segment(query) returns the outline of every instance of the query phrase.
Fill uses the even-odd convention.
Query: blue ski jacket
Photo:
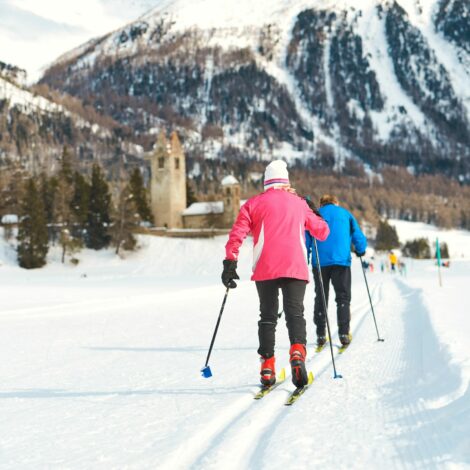
[[[320,261],[320,266],[328,266],[332,265],[351,266],[351,242],[357,253],[364,253],[367,247],[367,241],[365,236],[362,232],[355,218],[348,210],[333,204],[327,204],[318,210],[327,223],[330,229],[330,233],[328,237],[324,242],[317,241]],[[312,260],[312,266],[316,266],[316,258],[313,240],[310,234],[306,232],[306,244],[309,263]]]

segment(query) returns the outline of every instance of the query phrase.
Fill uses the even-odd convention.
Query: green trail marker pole
[[[438,267],[438,271],[439,283],[440,287],[442,287],[441,265],[441,255],[440,246],[438,238],[436,238],[436,255]]]

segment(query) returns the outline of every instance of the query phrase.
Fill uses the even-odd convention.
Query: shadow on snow
[[[452,363],[450,353],[439,342],[422,299],[422,291],[410,288],[404,283],[397,280],[398,287],[406,301],[404,321],[405,343],[402,372],[399,380],[392,382],[388,388],[385,403],[394,411],[395,421],[402,431],[396,438],[396,449],[404,461],[410,461],[415,467],[436,468],[442,463],[453,462],[468,462],[470,458],[470,440],[468,424],[470,420],[470,390],[467,385],[465,392],[455,399],[450,398],[463,386],[459,367]],[[439,401],[445,404],[436,405]]]

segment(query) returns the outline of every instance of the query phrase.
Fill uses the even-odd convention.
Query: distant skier
[[[350,212],[340,206],[336,197],[329,195],[324,195],[320,200],[320,207],[319,212],[330,228],[330,234],[327,240],[318,243],[318,247],[321,270],[326,299],[328,303],[329,286],[331,280],[336,296],[338,332],[342,345],[348,345],[351,339],[350,332],[351,271],[351,241],[358,256],[364,256],[367,245],[367,241],[356,220]],[[313,273],[315,285],[314,320],[316,328],[318,346],[323,346],[326,342],[326,319],[322,301],[321,286],[316,265],[316,258],[314,254],[312,237],[306,234],[308,255],[312,260]]]
[[[390,251],[389,256],[389,260],[392,272],[395,272],[398,261],[397,255],[392,251]]]
[[[264,192],[248,200],[242,207],[229,235],[229,239],[226,245],[226,258],[223,262],[222,282],[227,287],[236,288],[234,280],[239,278],[236,271],[239,248],[249,233],[253,234],[253,274],[251,279],[255,281],[260,303],[260,319],[258,323],[259,347],[258,352],[261,356],[261,383],[267,386],[272,385],[276,382],[275,363],[275,332],[278,318],[279,288],[283,295],[283,304],[290,341],[290,362],[292,369],[292,380],[295,386],[299,387],[307,384],[308,379],[305,365],[306,349],[306,323],[304,317],[304,297],[309,277],[305,246],[305,229],[318,240],[325,240],[329,232],[327,223],[311,211],[304,199],[298,196],[290,186],[286,162],[275,160],[266,167],[264,178]]]

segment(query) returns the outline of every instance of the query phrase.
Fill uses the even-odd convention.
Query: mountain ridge
[[[387,162],[407,166],[418,172],[441,170],[464,181],[470,179],[469,129],[470,107],[470,71],[466,68],[469,25],[455,15],[470,14],[470,7],[462,0],[436,0],[429,2],[414,0],[361,0],[354,9],[345,1],[318,0],[291,2],[277,0],[266,15],[261,15],[267,2],[233,2],[229,4],[206,0],[196,2],[164,0],[148,13],[126,26],[68,54],[65,61],[56,62],[44,75],[42,82],[83,99],[139,133],[146,133],[164,121],[168,127],[179,125],[187,135],[191,150],[208,152],[202,137],[207,126],[217,126],[224,142],[213,139],[209,156],[220,156],[224,146],[231,145],[247,156],[265,155],[306,159],[332,155],[336,166],[348,158],[359,159],[373,167]]]
[[[18,164],[33,173],[43,171],[50,172],[56,168],[64,147],[72,148],[80,159],[83,165],[97,158],[112,165],[116,148],[121,148],[122,153],[132,159],[141,159],[143,155],[141,148],[124,139],[119,139],[116,135],[116,130],[119,126],[108,118],[100,116],[94,110],[85,108],[78,99],[45,89],[41,86],[31,88],[25,85],[26,71],[1,61],[0,66],[0,167]]]

